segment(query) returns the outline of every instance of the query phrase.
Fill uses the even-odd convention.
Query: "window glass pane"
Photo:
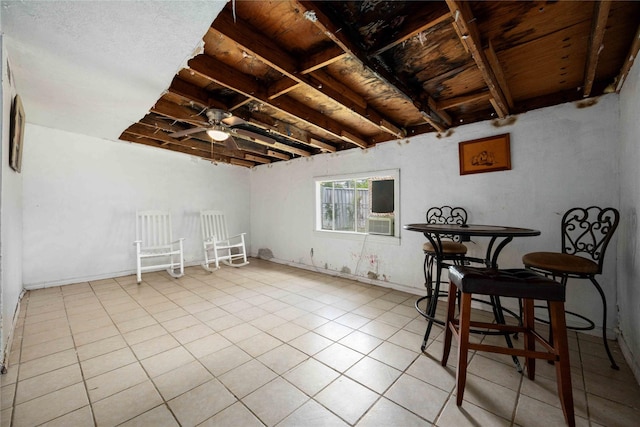
[[[333,207],[334,199],[334,195],[333,182],[321,182],[321,229],[326,230],[333,230],[334,216],[334,211]]]

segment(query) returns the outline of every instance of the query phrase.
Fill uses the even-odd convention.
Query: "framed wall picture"
[[[459,143],[459,153],[460,175],[496,171],[507,170],[511,170],[510,153],[510,139],[509,134],[503,134]]]
[[[10,154],[9,159],[11,168],[20,174],[21,171],[22,161],[23,141],[25,118],[25,114],[20,97],[16,95],[12,103],[10,123]]]

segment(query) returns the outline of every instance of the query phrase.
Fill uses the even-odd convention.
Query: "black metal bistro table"
[[[421,349],[424,351],[430,332],[432,323],[445,324],[442,320],[435,318],[438,297],[442,296],[440,292],[440,285],[441,271],[444,265],[444,255],[442,249],[441,236],[460,235],[464,241],[472,237],[489,237],[490,241],[487,246],[484,258],[464,257],[465,262],[473,262],[483,264],[488,268],[498,268],[498,257],[503,248],[515,237],[537,236],[542,233],[538,230],[515,227],[492,225],[466,224],[441,224],[415,223],[406,225],[402,228],[410,231],[421,232],[427,238],[434,248],[436,260],[436,270],[435,291],[430,290],[427,296],[419,298],[415,304],[416,310],[429,321]],[[499,298],[491,297],[491,303],[496,321],[504,324],[503,310]],[[426,310],[422,310],[419,305],[423,300],[428,300]],[[509,336],[505,335],[508,345],[513,346]],[[513,357],[519,369],[521,369],[517,358]],[[431,287],[431,282],[426,284]]]

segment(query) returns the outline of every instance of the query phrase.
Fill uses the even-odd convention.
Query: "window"
[[[398,236],[396,220],[399,216],[398,212],[399,202],[399,170],[387,170],[368,173],[337,176],[321,177],[315,178],[316,196],[316,230],[320,231],[365,234],[377,234],[391,236]]]

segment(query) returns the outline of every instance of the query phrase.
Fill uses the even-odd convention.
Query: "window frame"
[[[366,239],[370,241],[376,241],[384,243],[392,243],[399,244],[400,234],[401,229],[400,224],[400,169],[387,169],[385,170],[380,170],[357,173],[342,174],[319,176],[313,177],[314,193],[314,207],[313,230],[315,235],[321,237],[331,237],[358,240]],[[335,230],[330,230],[322,229],[322,212],[321,189],[321,183],[329,181],[346,181],[362,179],[371,179],[373,178],[387,179],[389,178],[394,180],[394,210],[393,214],[394,222],[394,235],[385,236],[387,235],[370,234],[366,232]],[[369,210],[367,219],[371,213]]]

